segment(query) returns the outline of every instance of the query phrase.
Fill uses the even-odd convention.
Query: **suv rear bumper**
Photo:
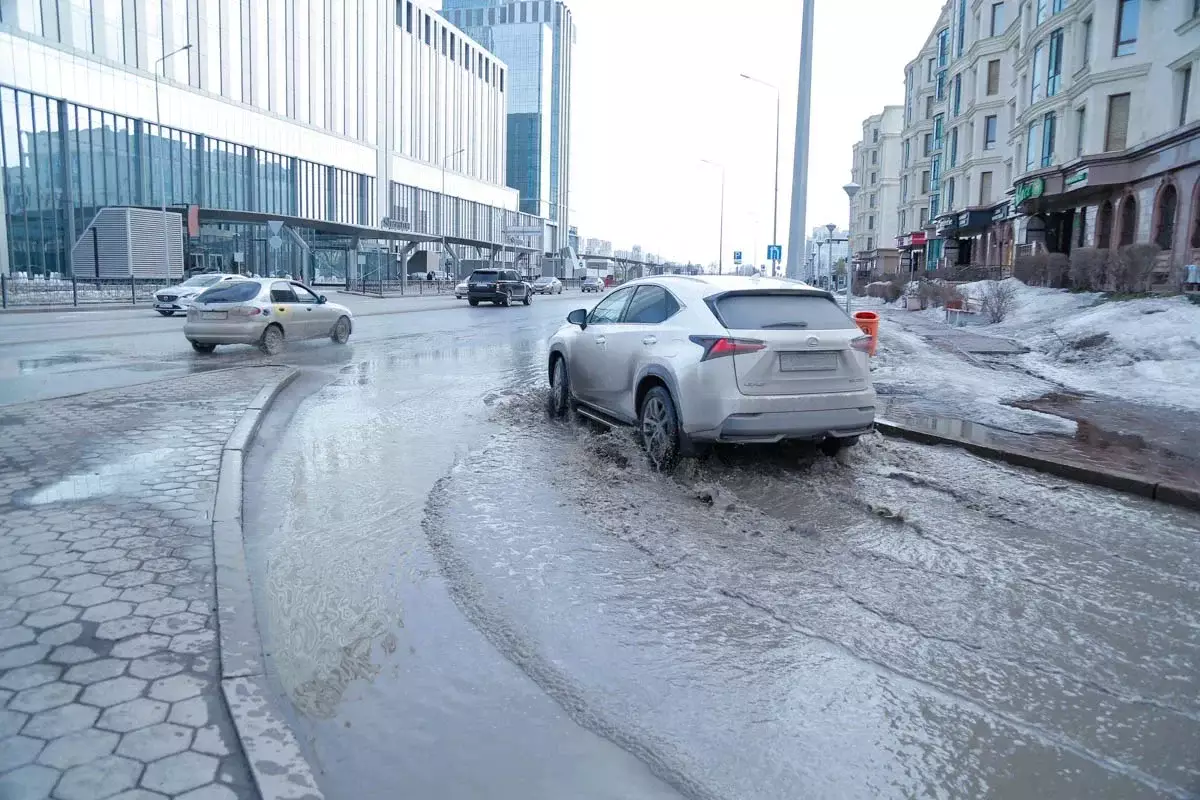
[[[507,293],[502,291],[492,291],[486,292],[474,291],[470,291],[466,294],[468,299],[486,302],[493,302],[501,300],[509,296]]]
[[[796,411],[730,415],[716,431],[691,434],[692,440],[730,442],[776,442],[786,439],[806,439],[843,438],[857,436],[870,432],[873,428],[875,413],[874,405],[870,407],[815,411]]]

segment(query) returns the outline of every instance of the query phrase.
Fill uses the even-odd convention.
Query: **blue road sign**
[[[773,244],[768,246],[767,253],[768,260],[775,261],[782,261],[782,246]]]
[[[734,263],[737,264],[741,264],[742,260],[742,251],[734,251],[733,255]]]

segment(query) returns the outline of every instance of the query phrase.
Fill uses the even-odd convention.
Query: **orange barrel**
[[[854,313],[854,321],[864,333],[872,337],[869,353],[871,356],[875,355],[878,338],[878,331],[880,323],[880,317],[876,312],[870,311],[859,311]]]

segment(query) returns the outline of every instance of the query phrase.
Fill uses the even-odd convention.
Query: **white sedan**
[[[157,291],[154,295],[154,309],[163,316],[170,317],[179,312],[186,312],[196,297],[209,288],[223,282],[235,280],[243,277],[235,274],[215,273],[207,273],[193,276],[180,284]]]

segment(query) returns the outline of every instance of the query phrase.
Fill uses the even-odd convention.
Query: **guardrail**
[[[57,306],[77,306],[103,304],[125,304],[152,303],[154,293],[169,284],[164,279],[126,278],[66,278],[16,277],[0,274],[0,309]]]

